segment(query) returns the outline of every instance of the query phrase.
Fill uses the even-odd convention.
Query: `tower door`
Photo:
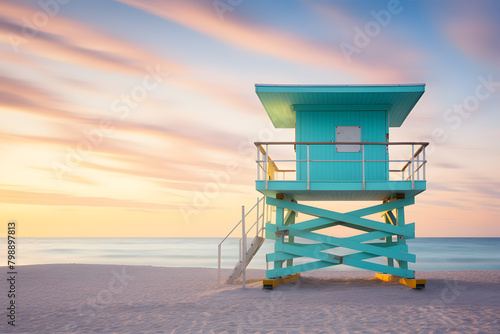
[[[361,142],[361,126],[336,126],[336,142]],[[336,145],[336,152],[341,153],[357,153],[361,152],[361,145]]]

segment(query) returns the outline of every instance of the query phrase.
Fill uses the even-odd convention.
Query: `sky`
[[[391,84],[426,83],[426,91],[401,128],[391,128],[391,141],[428,141],[427,190],[416,197],[416,204],[407,209],[407,220],[416,223],[417,237],[500,237],[500,155],[499,108],[500,102],[500,3],[496,1],[314,1],[214,0],[202,1],[77,0],[1,1],[0,6],[0,186],[2,235],[6,235],[7,221],[16,220],[18,236],[32,237],[223,237],[239,220],[242,205],[252,206],[260,194],[255,189],[255,141],[294,141],[294,129],[275,129],[256,95],[254,84]],[[341,203],[340,211],[365,203]],[[340,203],[321,203],[324,207],[333,208]]]

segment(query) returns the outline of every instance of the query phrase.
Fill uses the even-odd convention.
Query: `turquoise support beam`
[[[267,223],[265,225],[265,235],[266,239],[276,240],[276,235],[277,227],[275,224]]]
[[[276,260],[287,260],[303,256],[301,255],[296,255],[283,253],[281,252],[278,253],[274,252],[276,253],[271,253],[266,255],[266,258],[267,262],[272,262]],[[320,250],[324,250],[332,248],[330,245],[320,244],[307,244],[288,243],[294,246],[300,247],[303,249],[309,249],[307,248],[314,249],[319,248]]]
[[[277,206],[276,211],[276,226],[278,227],[283,225],[284,221],[284,209],[282,208],[278,208]],[[280,235],[276,235],[275,246],[275,252],[282,252],[283,250],[283,243],[284,235],[282,234],[278,234]],[[283,262],[284,261],[278,260],[274,262],[274,269],[282,268]]]
[[[341,264],[339,257],[331,254],[325,253],[320,251],[321,248],[319,247],[312,249],[304,249],[292,245],[284,244],[283,247],[284,252],[287,253],[297,255],[301,255],[305,257],[313,258],[334,264]]]
[[[387,236],[391,234],[381,231],[373,231],[375,232],[370,232],[362,234],[355,236],[345,238],[343,239],[348,240],[360,242],[371,241],[369,240],[379,239]]]
[[[361,217],[385,211],[389,211],[397,208],[401,208],[405,206],[411,205],[415,203],[414,197],[398,200],[377,205],[372,206],[365,208],[352,211],[346,213],[354,216]],[[312,220],[306,221],[313,225],[311,227],[318,226],[323,226],[319,223],[324,222],[326,226],[326,224],[338,222],[337,220],[321,217]],[[272,198],[267,197],[265,202],[269,205],[276,205],[272,203],[277,200]],[[299,224],[303,224],[307,222],[303,222]],[[318,223],[318,225],[314,225],[314,224]],[[303,228],[309,228],[308,226]]]
[[[361,217],[377,213],[384,211],[392,210],[397,208],[401,208],[409,205],[413,205],[415,203],[414,197],[403,199],[385,203],[372,206],[366,208],[358,209],[347,213],[354,215],[358,215]]]
[[[405,226],[405,221],[404,208],[401,208],[396,210],[396,214],[397,218],[396,217],[396,222],[398,226]],[[404,269],[408,269],[408,261],[400,260],[402,259],[395,259],[398,263],[400,268]],[[406,247],[406,238],[403,236],[399,236],[398,235],[397,240],[398,245],[405,245]],[[414,278],[414,276],[410,277],[407,278]]]
[[[266,270],[266,278],[274,278],[303,272],[327,267],[332,266],[332,263],[323,261],[315,261],[317,262],[312,262],[304,264],[297,265],[290,267],[281,268],[272,270]]]
[[[289,259],[298,258],[296,257],[301,257],[301,255],[296,255],[288,254],[280,252],[274,252],[276,253],[272,253],[266,254],[266,261],[268,262],[281,261],[285,261]]]
[[[346,221],[352,224],[370,228],[396,234],[403,235],[405,234],[404,229],[399,226],[394,226],[363,218],[358,217],[351,214],[343,214],[323,209],[313,207],[305,205],[267,197],[267,203],[275,206],[278,208],[293,210],[308,214],[313,216],[329,218],[330,219],[340,221]]]
[[[415,262],[416,258],[414,254],[407,253],[403,253],[404,248],[400,248],[397,250],[391,250],[379,247],[369,245],[355,241],[318,234],[319,233],[300,231],[293,231],[293,234],[300,237],[320,242],[334,246],[341,247],[345,247],[351,249],[369,253],[374,254],[378,256],[382,256],[389,257],[405,261]]]
[[[311,230],[321,229],[334,226],[339,224],[339,222],[338,221],[334,221],[330,219],[324,218],[317,218],[310,220],[301,222],[295,224],[295,228],[302,230]]]
[[[387,257],[387,266],[394,267],[394,259],[392,258]],[[393,243],[392,238],[392,236],[388,236],[384,238],[386,244],[391,244]],[[391,223],[388,217],[384,213],[384,219],[386,224],[391,224]]]
[[[343,261],[343,265],[344,264],[362,269],[364,269],[381,272],[383,273],[390,274],[407,278],[411,278],[414,277],[414,271],[406,269],[399,268],[393,267],[389,267],[385,265],[369,262],[363,261],[346,256]]]
[[[286,217],[284,225],[288,226],[291,225],[295,224],[295,220],[296,212],[294,211],[289,211]],[[293,266],[293,258],[291,258],[286,260],[286,266],[289,267]],[[294,241],[294,237],[293,235],[289,235],[288,238],[288,243],[293,243]]]

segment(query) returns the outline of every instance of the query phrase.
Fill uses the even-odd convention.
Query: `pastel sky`
[[[273,140],[294,141],[294,130],[275,130],[254,91],[254,83],[305,84],[351,84],[426,83],[426,92],[401,128],[391,129],[391,141],[430,141],[427,191],[417,197],[415,205],[408,210],[407,220],[416,222],[418,236],[500,236],[500,130],[500,20],[499,1],[275,1],[255,0],[227,1],[51,0],[29,1],[0,1],[0,185],[2,236],[8,220],[16,220],[21,236],[222,237],[238,220],[242,205],[252,205],[259,194],[255,190],[256,166],[254,141]]]

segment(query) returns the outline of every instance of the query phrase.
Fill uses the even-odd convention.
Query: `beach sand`
[[[61,264],[19,266],[15,284],[16,294],[16,314],[15,327],[8,325],[6,314],[9,300],[6,295],[9,288],[7,280],[3,279],[1,284],[3,313],[0,332],[5,333],[449,333],[500,333],[500,271],[418,272],[417,277],[428,279],[426,289],[414,290],[401,284],[384,282],[374,279],[374,272],[356,271],[352,272],[326,271],[307,272],[295,282],[279,286],[273,291],[262,289],[263,270],[247,270],[247,289],[243,290],[240,284],[217,284],[217,270],[206,268],[174,268],[164,267]],[[224,277],[230,271],[223,270]]]

